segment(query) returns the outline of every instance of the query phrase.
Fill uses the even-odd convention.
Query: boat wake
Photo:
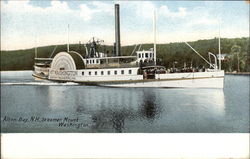
[[[49,82],[3,82],[5,83],[1,83],[1,86],[5,85],[9,86],[7,85],[24,85],[37,86],[35,85],[40,86],[44,86],[42,85],[47,86],[66,86],[64,85],[70,86],[79,85],[78,83],[70,82],[63,83]]]

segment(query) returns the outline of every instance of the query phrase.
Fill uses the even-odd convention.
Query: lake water
[[[173,89],[151,88],[110,88],[94,86],[83,86],[72,83],[66,83],[62,84],[33,79],[31,71],[11,71],[9,72],[1,72],[1,131],[6,133],[15,132],[84,132],[88,133],[95,132],[123,132],[128,133],[132,132],[149,133],[197,133],[201,132],[206,133],[235,133],[233,132],[245,133],[249,132],[249,76],[225,75],[225,89]]]

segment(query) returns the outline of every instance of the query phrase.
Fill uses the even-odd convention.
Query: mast
[[[220,19],[219,22],[219,32],[218,45],[219,59],[219,70],[221,70],[221,52],[220,39]]]
[[[153,27],[154,39],[154,50],[153,48],[154,52],[154,63],[156,66],[156,10],[154,9],[153,23]]]
[[[68,25],[68,39],[67,48],[67,52],[69,52],[69,23]]]

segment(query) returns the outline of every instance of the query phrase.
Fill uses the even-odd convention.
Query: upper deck
[[[137,57],[135,56],[116,56],[114,57],[102,57],[88,58],[84,58],[85,68],[88,69],[92,69],[97,68],[95,69],[102,68],[117,68],[134,67],[138,67],[139,65],[137,61]]]

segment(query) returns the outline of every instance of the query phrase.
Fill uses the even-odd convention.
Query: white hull
[[[149,82],[141,82],[133,83],[115,84],[99,84],[103,86],[116,87],[150,87],[175,88],[223,88],[224,86],[224,78],[222,77],[220,78],[212,78],[194,79],[176,80],[157,81]]]
[[[99,78],[95,77],[91,78],[87,78],[81,77],[83,78],[77,78],[80,83],[88,82],[92,82],[97,85],[113,87],[154,87],[175,88],[223,88],[224,86],[224,71],[217,71],[213,72],[200,72],[178,73],[155,74],[155,79],[143,79],[143,75],[125,76],[120,75],[116,76],[112,76],[107,78],[103,77],[101,79],[97,80]]]
[[[137,75],[136,67],[134,70],[130,68],[124,68],[120,70],[116,69],[118,73],[117,75],[112,74],[113,71],[111,69],[107,69],[106,72],[109,71],[112,73],[109,75],[100,75],[103,70],[105,74],[105,69],[99,69],[96,76],[92,74],[97,71],[92,69],[85,70],[65,71],[67,70],[61,71],[58,70],[56,74],[50,69],[47,77],[41,77],[39,78],[47,79],[52,81],[67,82],[74,82],[79,83],[85,85],[95,85],[113,87],[152,87],[175,88],[224,88],[224,71],[204,72],[175,73],[157,74],[155,75],[155,79],[143,79],[143,75]],[[131,69],[132,74],[130,75],[127,74],[125,75],[119,74],[123,69],[125,73],[130,69]],[[38,77],[41,73],[35,69],[34,76]],[[91,75],[86,74],[91,71],[93,71]],[[81,74],[85,71],[84,75]]]

